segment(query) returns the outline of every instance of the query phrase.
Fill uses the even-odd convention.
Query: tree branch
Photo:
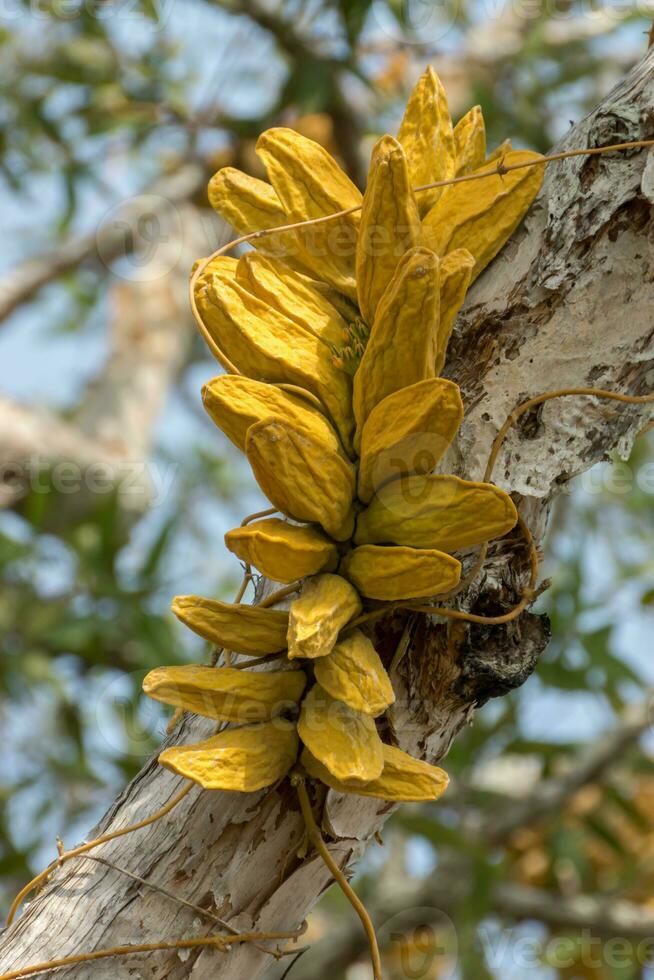
[[[482,472],[494,435],[514,405],[544,389],[594,384],[635,394],[651,389],[654,282],[650,274],[649,204],[639,189],[647,156],[643,152],[590,161],[575,159],[550,170],[536,206],[505,251],[476,283],[458,323],[446,372],[461,384],[468,413],[457,445],[446,462],[447,469],[474,479]],[[323,863],[298,853],[304,827],[288,782],[270,791],[247,795],[193,791],[171,815],[148,829],[103,846],[102,857],[212,910],[242,931],[297,928],[330,880]],[[482,702],[525,682],[547,642],[547,623],[528,613],[509,625],[448,631],[445,626],[422,617],[412,626],[407,653],[393,675],[398,701],[389,718],[389,735],[403,748],[436,762]],[[179,934],[182,913],[152,894],[136,896],[129,879],[107,879],[107,868],[72,861],[61,869],[4,938],[1,948],[3,969],[84,949]],[[569,399],[551,403],[510,436],[497,466],[498,483],[513,492],[538,541],[542,540],[551,500],[571,476],[593,465],[615,446],[626,452],[649,412]],[[562,147],[648,137],[654,92],[654,51],[569,135]],[[327,793],[322,826],[337,864],[352,863],[392,810],[385,802]],[[510,536],[492,548],[482,581],[459,600],[474,611],[497,615],[512,606],[524,580],[519,538]],[[211,974],[225,980],[259,977],[266,964],[258,950],[239,948],[226,955],[194,951],[182,962],[176,954],[157,953],[151,964],[172,980]],[[176,791],[178,780],[150,761],[103,819],[103,831],[157,810]],[[385,662],[390,663],[407,620],[399,613],[376,625],[375,640]],[[185,718],[170,741],[193,741],[211,734],[213,727],[200,718]],[[116,966],[76,967],[75,980],[116,980]]]

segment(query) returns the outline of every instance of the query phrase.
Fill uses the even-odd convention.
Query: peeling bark
[[[461,385],[468,414],[446,468],[471,478],[480,477],[496,430],[516,403],[550,388],[593,384],[636,394],[654,387],[652,344],[654,291],[650,229],[651,168],[643,151],[593,159],[577,158],[549,168],[540,198],[511,242],[474,287],[458,322],[446,373]],[[298,806],[287,783],[271,791],[243,796],[194,790],[166,820],[102,848],[102,856],[226,918],[236,929],[297,927],[329,884],[329,874],[315,855],[297,856],[303,835]],[[405,628],[410,644],[394,678],[399,698],[387,722],[399,744],[434,761],[442,759],[459,730],[472,719],[476,706],[525,682],[549,638],[545,619],[526,613],[518,622],[498,627],[448,628],[442,624],[396,616],[376,626],[376,640],[388,663]],[[4,970],[81,950],[211,932],[209,925],[162,895],[144,889],[112,869],[80,859],[65,866],[29,907],[2,943],[0,965]],[[651,411],[578,398],[550,402],[512,432],[495,470],[498,484],[513,493],[538,542],[543,538],[552,499],[572,477],[602,459],[616,446],[625,454]],[[226,955],[204,950],[179,955],[164,953],[74,967],[60,973],[81,980],[113,980],[117,978],[250,980],[264,973],[271,961],[257,949],[241,947]],[[589,117],[568,133],[561,148],[647,138],[653,136],[654,50]],[[338,861],[351,866],[392,809],[389,803],[327,793],[323,821]],[[492,547],[483,577],[462,601],[467,609],[494,614],[512,607],[524,581],[526,569],[521,539],[514,534]],[[118,828],[155,811],[176,793],[180,781],[150,761],[110,810],[99,829]],[[186,718],[170,741],[189,741],[208,736],[213,727],[204,720]]]

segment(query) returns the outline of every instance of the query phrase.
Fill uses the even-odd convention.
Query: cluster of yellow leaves
[[[202,744],[166,749],[160,762],[205,787],[249,791],[273,784],[299,762],[311,776],[339,791],[396,800],[436,799],[448,783],[443,771],[382,742],[376,721],[395,700],[391,680],[369,637],[356,626],[366,599],[395,601],[443,594],[458,586],[461,564],[453,554],[509,532],[518,518],[512,500],[499,488],[433,472],[455,437],[464,413],[458,386],[440,377],[452,328],[469,285],[499,251],[525,213],[541,185],[541,166],[465,183],[423,190],[423,184],[492,169],[499,153],[507,165],[537,157],[506,145],[487,157],[484,122],[477,106],[453,127],[442,85],[428,68],[410,98],[397,138],[385,134],[373,148],[366,191],[363,196],[324,148],[291,129],[271,129],[256,144],[268,182],[225,167],[209,183],[212,206],[241,234],[346,212],[333,220],[265,236],[242,258],[215,258],[195,280],[195,301],[208,330],[237,372],[217,377],[203,388],[204,404],[212,419],[247,457],[261,489],[284,518],[267,518],[227,532],[226,545],[240,560],[280,583],[303,581],[301,593],[287,611],[230,604],[193,596],[177,597],[172,609],[186,625],[216,645],[254,658],[287,651],[280,669],[268,673],[196,667],[160,668],[147,676],[144,690],[159,701],[240,727],[226,729]]]

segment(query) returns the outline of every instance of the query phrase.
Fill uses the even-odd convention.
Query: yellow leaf
[[[463,418],[463,407],[458,386],[452,382],[441,378],[430,378],[401,389],[389,395],[372,409],[363,428],[361,440],[361,454],[358,478],[358,497],[368,503],[375,492],[391,480],[416,473],[426,474],[432,471],[445,453],[454,438]]]
[[[270,180],[290,221],[297,222],[318,218],[360,205],[362,198],[360,192],[325,149],[317,143],[287,128],[272,128],[263,133],[257,143],[257,153],[264,162]],[[310,256],[314,268],[319,277],[352,298],[356,300],[356,286],[354,280],[354,254],[359,213],[355,212],[340,219],[299,229],[297,234],[306,255]]]
[[[333,698],[319,686],[315,685],[303,701],[298,725],[298,733],[301,740],[315,757],[339,780],[367,782],[380,776],[384,764],[382,743],[372,716],[353,710],[347,705]]]
[[[348,375],[334,368],[329,350],[322,342],[292,321],[247,291],[240,283],[224,281],[218,287],[210,284],[196,290],[196,300],[206,326],[219,345],[242,373],[256,380],[280,383],[292,383],[310,391],[322,401],[337,427],[347,449],[351,436],[351,387]]]
[[[361,595],[378,600],[395,600],[431,596],[447,592],[459,583],[461,567],[457,560],[440,551],[408,547],[399,547],[372,545],[363,545],[350,552],[342,562],[340,571],[354,584]]]
[[[423,244],[442,256],[458,248],[465,248],[473,255],[475,262],[472,279],[476,278],[497,254],[509,238],[528,210],[542,184],[543,166],[532,166],[502,175],[494,174],[483,179],[448,186],[438,201],[423,219]],[[507,166],[543,158],[539,154],[527,151],[509,151],[502,162]],[[494,169],[485,164],[483,169]]]
[[[297,526],[276,518],[269,518],[227,531],[225,538],[226,547],[243,561],[257,568],[263,575],[277,582],[290,583],[325,570],[334,570],[338,560],[337,547],[315,527]]]
[[[396,700],[390,680],[381,660],[372,643],[359,629],[355,629],[343,640],[336,644],[329,655],[316,660],[314,670],[316,682],[335,699],[343,702],[355,710],[374,717],[380,715]]]
[[[455,149],[455,168],[453,176],[460,176],[473,172],[484,165],[486,158],[486,142],[485,125],[481,108],[477,105],[471,108],[459,121],[455,127],[453,133]]]
[[[456,317],[462,305],[470,283],[475,263],[473,256],[466,249],[460,248],[449,253],[441,260],[440,269],[440,313],[435,368],[436,374],[440,374],[445,363],[448,345]]]
[[[245,452],[246,435],[249,427],[265,419],[273,418],[286,419],[301,431],[305,431],[330,450],[344,455],[344,451],[337,433],[326,417],[309,402],[274,385],[235,375],[221,375],[211,380],[202,389],[204,407],[215,423],[238,448]]]
[[[434,376],[439,315],[439,261],[435,254],[424,248],[416,248],[408,252],[401,261],[393,278],[380,301],[367,345],[354,379],[353,406],[357,427],[355,446],[359,444],[362,428],[374,406],[395,391]]]
[[[308,774],[338,792],[401,802],[419,802],[438,799],[448,787],[449,779],[444,770],[412,757],[398,748],[383,743],[384,766],[381,776],[364,784],[338,780],[307,748],[303,749],[300,760]]]
[[[430,183],[448,179],[454,175],[455,148],[452,125],[445,90],[433,69],[430,65],[422,75],[409,99],[397,138],[404,148],[408,158],[412,184],[414,188]],[[416,194],[421,214],[426,213],[439,198],[442,189],[432,189]]]
[[[256,479],[263,492],[275,507],[291,519],[301,522],[319,523],[329,535],[337,540],[345,540],[352,535],[354,518],[355,470],[343,457],[312,437],[308,432],[295,428],[290,422],[280,419],[268,419],[253,425],[247,432],[246,453]]]
[[[287,637],[289,659],[300,658],[314,659],[325,656],[331,652],[336,642],[340,630],[361,611],[362,607],[358,594],[351,584],[341,577],[333,574],[322,574],[306,580],[301,597],[291,602]]]
[[[379,301],[394,274],[400,260],[407,250],[418,244],[420,233],[420,219],[412,190],[406,156],[401,146],[393,137],[386,135],[379,140],[373,149],[366,191],[363,200],[356,255],[356,274],[359,305],[363,319],[372,325]]]
[[[163,766],[209,790],[230,790],[244,792],[253,792],[273,784],[286,775],[296,761],[299,745],[296,725],[280,717],[272,721],[224,730],[217,735],[200,743],[174,747],[164,750],[159,757],[159,761]]]
[[[324,342],[331,351],[331,345],[341,344],[347,323],[328,299],[303,276],[281,262],[267,258],[256,252],[249,252],[239,260],[236,275],[237,280],[250,292]]]
[[[177,618],[196,633],[217,646],[250,656],[260,656],[285,650],[288,624],[288,612],[265,608],[259,608],[242,604],[231,604],[191,595],[174,597],[171,609]]]
[[[373,499],[368,509],[359,515],[355,538],[356,544],[384,543],[389,542],[416,548],[436,549],[449,552],[483,543],[506,533],[513,528],[517,520],[517,511],[509,496],[494,485],[464,481],[453,475],[410,476],[387,484]]]
[[[155,700],[219,721],[249,723],[268,720],[291,709],[299,700],[306,685],[306,675],[300,670],[265,672],[246,671],[228,667],[216,668],[192,665],[155,668],[147,674],[143,683],[143,692]]]

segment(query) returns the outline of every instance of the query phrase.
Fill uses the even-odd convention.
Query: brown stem
[[[382,980],[381,960],[374,926],[365,907],[350,885],[342,871],[331,855],[324,841],[314,818],[306,788],[304,774],[300,772],[294,772],[291,777],[291,783],[296,789],[308,836],[340,887],[360,918],[368,939],[372,963],[374,980]]]

